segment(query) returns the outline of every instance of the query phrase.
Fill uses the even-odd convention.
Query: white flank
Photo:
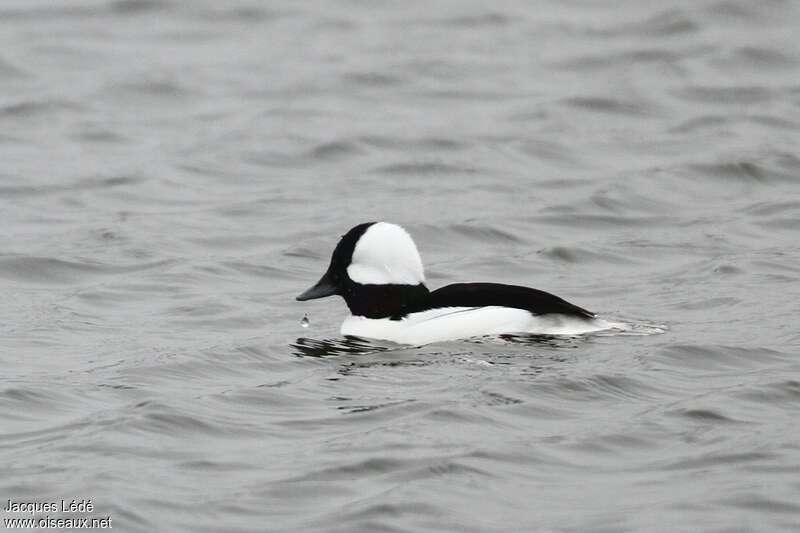
[[[416,285],[425,281],[422,262],[415,244],[407,232],[400,226],[384,222],[378,222],[367,229],[357,242],[353,254],[351,263],[347,268],[347,273],[353,281],[363,284],[403,284]]]
[[[561,314],[533,315],[527,311],[513,308],[494,306],[472,308],[468,307],[439,308],[412,314],[408,317],[401,320],[381,319],[370,319],[358,316],[350,316],[343,322],[340,334],[391,341],[402,344],[418,345],[442,341],[455,340],[488,335],[512,334],[575,335],[610,329],[613,324],[597,319],[588,320]]]

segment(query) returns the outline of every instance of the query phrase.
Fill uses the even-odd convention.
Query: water
[[[0,499],[28,502],[92,499],[94,518],[109,516],[120,531],[347,531],[760,532],[800,530],[800,334],[798,330],[800,195],[800,4],[788,0],[512,2],[491,6],[480,1],[283,3],[144,0],[96,1],[5,0],[0,7],[0,288]],[[608,318],[666,326],[664,334],[449,342],[417,348],[344,341],[337,332],[346,310],[342,301],[294,302],[293,297],[318,279],[340,234],[368,219],[406,225],[421,250],[431,288],[458,281],[504,281],[546,289]]]

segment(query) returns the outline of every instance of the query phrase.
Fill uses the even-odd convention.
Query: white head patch
[[[347,273],[353,281],[363,284],[401,284],[416,285],[425,281],[423,265],[417,249],[409,234],[400,226],[384,222],[378,222],[369,227],[357,242],[353,252],[351,263],[347,268]]]

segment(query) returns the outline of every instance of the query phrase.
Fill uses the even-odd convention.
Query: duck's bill
[[[321,298],[337,294],[337,288],[331,281],[326,273],[316,284],[296,297],[296,300],[303,301]]]

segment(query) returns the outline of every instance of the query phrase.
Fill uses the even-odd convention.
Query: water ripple
[[[107,275],[136,272],[161,268],[174,262],[169,260],[164,260],[128,265],[113,265],[94,262],[71,261],[48,257],[36,257],[0,256],[0,277],[13,280],[48,284],[52,283],[57,284],[72,283],[85,280],[100,275]]]

